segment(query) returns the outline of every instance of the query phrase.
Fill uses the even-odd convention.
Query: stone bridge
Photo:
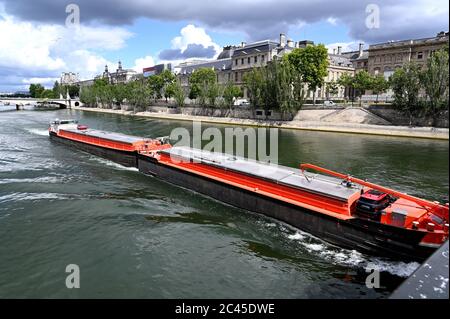
[[[14,98],[0,97],[0,103],[6,105],[14,105],[18,108],[27,105],[51,104],[57,105],[61,108],[70,108],[73,106],[83,106],[83,103],[78,99],[45,99],[37,98],[39,99],[33,98]]]

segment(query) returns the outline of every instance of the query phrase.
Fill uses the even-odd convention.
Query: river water
[[[225,205],[209,198],[141,174],[135,170],[50,141],[46,131],[48,123],[55,118],[77,118],[82,123],[94,128],[150,137],[169,135],[173,128],[182,127],[193,130],[190,122],[165,121],[69,110],[49,111],[0,111],[0,298],[386,298],[419,264],[384,259],[338,248],[277,221]],[[286,130],[279,130],[279,163],[295,167],[301,162],[312,163],[367,179],[402,191],[432,200],[448,199],[448,165],[449,146],[447,141]],[[68,264],[77,264],[80,270],[80,289],[67,289],[65,283]],[[365,286],[368,266],[381,270],[380,289],[370,289]],[[224,126],[203,123],[203,128],[216,127],[223,130]]]

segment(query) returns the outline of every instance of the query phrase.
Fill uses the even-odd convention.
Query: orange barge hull
[[[212,153],[190,148],[176,147],[154,140],[114,133],[69,127],[63,129],[56,126],[50,128],[50,138],[101,157],[106,158],[126,166],[137,167],[142,173],[156,177],[173,184],[188,188],[234,206],[271,217],[284,222],[329,242],[345,248],[358,250],[370,254],[406,260],[424,261],[448,236],[448,205],[442,205],[426,201],[353,178],[308,164],[301,167],[317,169],[338,177],[328,177],[316,174],[309,177],[301,170],[249,161],[225,154]],[[352,185],[341,185],[342,177],[347,182],[354,181],[398,195],[400,198],[383,210],[383,215],[379,221],[358,217],[355,213],[355,206],[358,200],[368,188]],[[424,228],[431,224],[429,218],[441,219],[440,224],[430,231]],[[406,208],[410,211],[404,216],[401,211]],[[398,216],[403,217],[399,225]]]

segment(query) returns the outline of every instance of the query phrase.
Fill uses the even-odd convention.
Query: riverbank
[[[130,111],[80,107],[72,107],[72,109],[93,112],[98,112],[159,119],[189,121],[199,121],[211,123],[232,125],[249,126],[268,127],[288,129],[345,133],[364,134],[376,135],[434,139],[449,140],[449,129],[445,128],[421,127],[394,126],[390,125],[379,125],[346,123],[340,123],[317,121],[304,121],[296,120],[284,122],[280,121],[269,121],[245,119],[220,117],[197,116],[178,114],[171,114],[163,112],[140,112],[134,113]]]

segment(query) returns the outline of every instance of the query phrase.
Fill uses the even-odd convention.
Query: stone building
[[[218,56],[216,60],[194,60],[188,61],[181,63],[176,67],[174,69],[175,73],[180,81],[181,86],[187,91],[189,86],[189,78],[192,73],[196,70],[202,68],[209,68],[213,69],[216,73],[217,83],[224,86],[227,82],[232,80],[231,73],[231,56],[235,48],[234,46],[226,46],[223,50]]]
[[[337,92],[333,93],[327,88],[330,84],[328,83],[336,83],[343,74],[348,74],[353,76],[355,72],[354,64],[351,59],[347,57],[338,51],[339,54],[328,54],[328,61],[329,62],[328,69],[328,74],[324,80],[325,84],[322,88],[318,88],[316,92],[316,98],[321,100],[330,99],[343,99],[346,94],[346,88],[341,86],[337,85]],[[312,92],[308,91],[306,98],[312,98]]]
[[[203,68],[212,68],[216,73],[218,84],[223,85],[230,81],[242,89],[244,98],[248,98],[243,79],[245,74],[255,68],[266,66],[268,62],[281,57],[296,48],[303,48],[310,45],[314,45],[313,41],[306,40],[297,42],[286,38],[285,34],[281,33],[278,42],[270,40],[260,41],[248,44],[243,41],[240,46],[226,46],[219,55],[216,60],[193,60],[181,63],[174,69],[183,87],[188,91],[189,83],[189,77],[196,69]],[[328,72],[325,82],[335,82],[345,73],[354,74],[353,62],[339,51],[338,54],[330,54]],[[331,98],[344,98],[345,88],[339,87],[337,94],[329,94],[325,84],[324,88],[319,88],[316,93],[316,97],[320,99]],[[306,98],[312,98],[312,92],[308,92]]]
[[[434,37],[398,41],[394,41],[371,45],[369,46],[368,67],[368,72],[374,75],[379,74],[383,74],[386,78],[393,74],[394,70],[401,67],[406,63],[410,62],[414,62],[421,66],[425,65],[429,57],[436,51],[448,45],[449,37],[448,32],[440,32]]]
[[[113,84],[126,83],[135,78],[137,74],[137,72],[131,69],[123,69],[122,66],[121,61],[118,62],[118,67],[115,72],[109,72],[108,66],[106,65],[105,64],[105,69],[102,75],[96,76],[95,79],[104,78],[102,79],[107,79],[109,83]]]
[[[350,59],[356,72],[358,72],[362,70],[368,71],[368,64],[369,52],[368,50],[364,50],[364,45],[363,43],[359,43],[359,48],[357,51],[353,51],[343,52],[342,55]],[[340,50],[340,47],[338,47],[338,50]]]
[[[78,82],[79,80],[79,75],[72,72],[63,72],[61,75],[60,80],[60,84],[63,85],[72,85]]]
[[[260,41],[248,44],[242,42],[240,46],[235,49],[231,57],[232,61],[231,71],[232,69],[232,79],[235,84],[242,87],[245,74],[250,71],[255,67],[261,67],[265,65],[276,57],[281,57],[285,54],[291,52],[294,48],[313,44],[313,41],[307,41],[295,42],[291,39],[287,39],[284,33],[281,33],[278,42],[269,40]],[[245,99],[247,96],[246,88],[243,88],[243,94]]]

